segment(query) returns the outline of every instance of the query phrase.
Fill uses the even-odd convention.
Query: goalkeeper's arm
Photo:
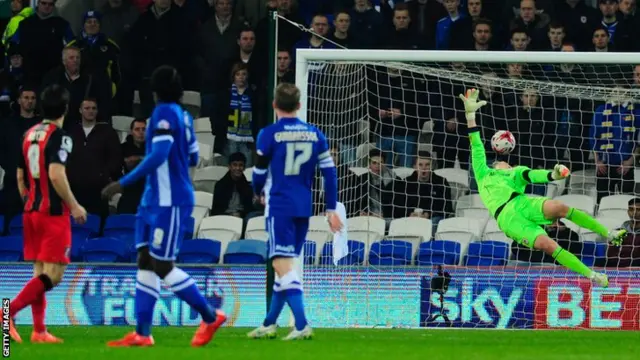
[[[569,169],[565,165],[557,164],[552,171],[548,170],[538,169],[533,170],[528,168],[521,172],[521,176],[527,183],[536,184],[542,184],[566,178],[570,173]]]
[[[470,140],[471,149],[472,165],[475,177],[478,181],[485,176],[489,169],[487,163],[484,145],[481,138],[479,130],[476,123],[476,113],[479,108],[487,104],[487,101],[478,101],[479,92],[476,88],[475,89],[467,90],[465,94],[460,94],[460,99],[464,102],[465,112]]]

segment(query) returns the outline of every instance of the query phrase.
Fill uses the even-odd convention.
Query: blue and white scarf
[[[227,139],[240,142],[254,142],[252,130],[252,105],[250,95],[249,97],[247,89],[242,95],[238,93],[238,89],[234,83],[231,88],[231,93],[230,110],[228,118]]]

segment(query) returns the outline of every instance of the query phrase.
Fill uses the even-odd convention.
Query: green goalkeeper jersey
[[[550,171],[546,170],[533,170],[524,166],[519,166],[509,169],[493,169],[488,166],[483,142],[482,142],[478,128],[470,128],[469,132],[472,156],[472,165],[480,196],[484,204],[494,217],[497,210],[515,196],[523,194],[527,185],[531,183],[545,183],[551,181]]]

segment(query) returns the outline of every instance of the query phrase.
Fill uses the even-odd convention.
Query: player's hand
[[[76,224],[82,225],[82,224],[86,223],[87,219],[87,213],[85,209],[85,208],[78,204],[72,208],[71,211],[71,215],[73,218]]]
[[[597,174],[601,175],[605,175],[607,171],[607,167],[606,166],[603,162],[597,161],[596,160],[596,164]]]
[[[121,193],[122,191],[122,187],[119,182],[115,181],[116,182],[112,182],[103,189],[101,195],[102,193],[102,198],[108,201],[109,200],[117,193]]]
[[[480,91],[474,88],[474,89],[467,90],[465,94],[460,94],[459,97],[464,103],[465,113],[468,121],[475,120],[475,115],[476,111],[480,109],[480,108],[488,103],[484,100],[478,101],[478,97],[480,93]]]
[[[560,180],[565,178],[569,176],[570,175],[570,171],[566,166],[559,164],[556,164],[552,173],[552,178],[555,180]]]
[[[336,233],[342,230],[343,226],[342,221],[341,221],[339,216],[338,215],[335,211],[328,211],[326,214],[329,225],[330,228],[332,233]]]

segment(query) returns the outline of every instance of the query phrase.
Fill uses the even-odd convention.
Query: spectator
[[[108,204],[101,199],[101,191],[106,185],[120,177],[122,170],[122,161],[121,148],[117,133],[109,124],[97,122],[98,104],[95,99],[86,98],[78,108],[81,115],[81,122],[72,126],[69,132],[74,144],[73,150],[69,159],[67,171],[71,188],[79,203],[83,204],[88,213],[104,216],[108,215]]]
[[[9,115],[12,110],[10,105],[18,99],[19,90],[24,83],[25,75],[23,69],[23,58],[19,46],[12,46],[8,51],[7,55],[8,59],[8,67],[6,67],[0,71],[0,89],[1,93],[0,100],[0,113],[3,117]]]
[[[421,217],[427,219],[431,219],[433,227],[432,233],[434,234],[438,223],[443,219],[453,214],[452,198],[451,189],[447,180],[434,173],[432,169],[432,158],[430,153],[426,152],[421,152],[416,158],[413,166],[415,170],[410,176],[401,181],[396,181],[394,188],[394,218],[403,217]]]
[[[385,48],[389,49],[412,50],[426,49],[426,46],[419,34],[410,28],[411,20],[409,13],[408,6],[403,3],[396,5],[396,6],[393,12],[393,23],[394,29],[387,34],[385,44]]]
[[[256,39],[255,31],[245,28],[239,34],[237,41],[237,46],[239,50],[229,59],[227,59],[227,64],[226,73],[229,73],[234,64],[240,62],[247,64],[250,73],[255,75],[250,80],[251,85],[261,89],[265,86],[267,81],[268,65],[268,59],[255,51]]]
[[[448,14],[448,15],[438,21],[436,28],[436,50],[448,50],[450,46],[451,29],[454,23],[467,16],[459,12],[460,0],[444,0],[443,3]]]
[[[69,91],[70,96],[69,109],[78,109],[85,98],[90,97],[96,99],[101,109],[100,119],[104,122],[110,123],[111,119],[111,88],[109,79],[103,74],[91,74],[81,71],[81,59],[80,50],[75,47],[66,47],[62,52],[62,66],[52,70],[47,74],[43,83],[43,88],[51,84],[58,84],[64,87]],[[79,111],[69,111],[66,116],[64,124],[64,129],[69,130],[79,124],[81,119]]]
[[[302,33],[298,27],[286,21],[279,21],[279,26],[277,42],[278,47],[283,47],[289,49],[293,49],[294,45],[302,38]],[[308,24],[297,13],[292,5],[292,0],[277,0],[277,13],[281,16],[295,24]],[[257,24],[256,32],[258,35],[257,43],[259,47],[257,50],[259,54],[267,54],[270,44],[268,37],[269,31],[269,20],[266,16]]]
[[[334,31],[328,37],[330,40],[346,48],[353,48],[353,44],[351,44],[351,40],[349,37],[349,30],[351,22],[351,18],[350,14],[346,11],[339,11],[334,15],[334,19],[333,23],[334,27]]]
[[[635,267],[640,266],[640,198],[631,198],[628,203],[628,212],[629,220],[624,222],[621,227],[628,231],[621,246],[608,246],[607,253],[606,267],[613,267],[617,268],[624,267]]]
[[[131,4],[130,0],[108,0],[106,4],[102,7],[101,11],[103,15],[100,24],[101,31],[106,37],[111,39],[117,44],[124,44],[125,35],[129,33],[133,25],[136,21],[140,14],[136,8]]]
[[[374,80],[375,94],[370,95],[370,110],[371,128],[374,134],[378,135],[377,143],[379,148],[387,153],[385,164],[389,167],[394,166],[394,154],[399,166],[411,167],[417,151],[417,141],[421,126],[421,119],[418,115],[418,93],[425,94],[427,89],[418,89],[419,85],[416,78],[409,76],[394,68],[387,68],[385,72],[376,70]]]
[[[286,83],[295,83],[295,74],[291,67],[291,60],[290,51],[287,49],[279,49],[277,56],[277,83],[279,84],[283,82]]]
[[[602,16],[597,10],[585,4],[584,0],[555,0],[557,5],[556,12],[559,21],[564,24],[567,31],[569,40],[572,41],[579,50],[588,50],[591,46],[591,35],[596,26],[600,23]]]
[[[13,15],[9,21],[4,31],[2,39],[2,45],[6,47],[8,43],[18,29],[20,22],[26,18],[31,16],[35,13],[33,8],[30,7],[30,0],[12,0],[10,5],[11,9]]]
[[[564,25],[558,22],[552,22],[549,26],[547,34],[548,41],[546,45],[542,50],[549,51],[561,51],[563,44],[565,40],[566,34]]]
[[[354,6],[350,13],[351,18],[350,31],[353,47],[360,49],[371,49],[376,48],[379,44],[380,38],[382,34],[382,30],[384,23],[382,15],[373,8],[369,0],[354,0]]]
[[[608,33],[609,42],[613,44],[616,36],[620,29],[619,24],[620,24],[617,17],[618,15],[618,4],[619,0],[598,0],[598,3],[602,18],[601,24]],[[623,37],[627,38],[628,34],[624,34]]]
[[[237,15],[240,20],[247,23],[254,28],[258,25],[259,21],[267,17],[268,11],[273,10],[278,6],[276,0],[236,0],[235,10]]]
[[[383,152],[377,149],[372,149],[369,153],[369,171],[357,177],[358,190],[356,198],[358,202],[359,216],[371,216],[383,218],[389,222],[393,214],[393,191],[394,181],[400,180],[384,165]]]
[[[243,27],[242,23],[232,17],[230,0],[218,0],[214,2],[215,15],[205,22],[199,33],[199,53],[198,60],[202,81],[200,85],[201,93],[201,116],[210,116],[215,106],[215,98],[217,93],[227,88],[228,81],[227,72],[220,69],[230,70],[230,59],[238,60],[237,49]],[[242,49],[240,56],[242,60]]]
[[[520,28],[512,29],[510,40],[510,44],[511,50],[516,51],[527,51],[530,45],[531,39],[529,35],[526,30]]]
[[[542,17],[554,19],[556,14],[555,13],[555,6],[557,1],[564,1],[562,0],[536,0],[535,3],[536,10],[535,14]],[[521,17],[522,12],[521,8],[522,0],[506,0],[506,3],[504,7],[503,18],[508,22],[512,21],[515,18]]]
[[[435,48],[435,42],[436,26],[439,20],[447,16],[447,12],[441,1],[437,0],[418,0],[414,1],[406,2],[409,8],[409,15],[412,20],[412,26],[413,28],[425,42],[425,46],[427,49],[431,49]]]
[[[620,0],[619,5],[619,11],[625,16],[634,16],[636,15],[637,5],[636,0]]]
[[[20,90],[18,100],[19,110],[10,117],[2,120],[2,131],[0,134],[0,167],[4,168],[3,189],[4,201],[3,212],[5,223],[4,229],[8,229],[8,224],[11,219],[18,214],[22,213],[23,202],[19,194],[18,189],[16,174],[18,163],[18,159],[23,156],[22,141],[24,133],[30,128],[38,123],[42,120],[35,112],[36,106],[36,92],[34,88],[25,87]]]
[[[640,65],[635,65],[633,69],[633,81],[632,86],[635,90],[636,89],[640,88]]]
[[[312,33],[309,37],[298,41],[294,46],[294,52],[296,48],[297,49],[321,49],[325,48],[330,49],[337,48],[333,43],[325,41],[325,39],[328,35],[329,25],[328,20],[326,16],[321,14],[313,16],[311,25]],[[293,58],[295,59],[295,54],[293,54]]]
[[[471,50],[481,51],[485,51],[492,50],[493,29],[490,21],[485,19],[480,18],[474,22],[473,26],[472,37],[472,43]]]
[[[545,229],[551,238],[555,239],[562,248],[577,256],[581,256],[582,254],[583,244],[581,243],[579,234],[567,227],[560,221],[557,220],[553,223],[545,226]],[[521,245],[514,241],[511,244],[511,249],[514,259],[525,262],[538,263],[554,263],[555,261],[552,257],[540,251],[536,251],[522,245]]]
[[[251,185],[244,175],[246,163],[246,158],[244,154],[240,152],[235,152],[228,157],[228,166],[229,170],[216,184],[214,190],[214,199],[210,213],[211,216],[220,215],[228,215],[243,218],[248,214],[253,211],[253,203],[254,195]]]
[[[440,98],[438,107],[442,109],[442,114],[435,115],[434,128],[434,132],[442,134],[442,136],[434,137],[432,141],[436,152],[441,160],[437,168],[453,168],[457,159],[463,169],[469,169],[469,146],[465,115],[461,105],[457,98],[458,95],[464,92],[466,88],[465,84],[459,81],[454,80],[445,82],[437,82],[437,88],[429,91],[436,93]],[[467,71],[464,63],[451,63],[451,70],[457,72],[463,73]]]
[[[132,120],[130,127],[130,133],[121,145],[121,151],[123,159],[123,173],[126,174],[133,170],[143,159],[145,154],[146,120],[141,118]],[[145,188],[146,179],[142,179],[131,186],[124,188],[122,195],[118,202],[117,211],[118,214],[136,214]]]
[[[253,166],[253,152],[257,135],[262,126],[260,93],[250,86],[249,78],[251,75],[246,64],[238,63],[233,66],[230,76],[232,83],[225,96],[221,96],[221,100],[217,102],[218,106],[211,119],[213,132],[216,138],[214,151],[223,154],[228,158],[232,153],[241,152],[245,157],[245,166],[249,167]]]
[[[84,72],[93,76],[102,78],[106,76],[110,81],[112,98],[115,94],[121,77],[119,62],[120,47],[111,39],[101,32],[101,24],[102,14],[95,11],[90,11],[84,14],[84,26],[83,30],[78,38],[70,42],[67,46],[73,46],[80,49],[81,67]]]
[[[154,0],[147,10],[136,20],[127,38],[128,43],[127,48],[131,50],[130,56],[133,61],[132,66],[131,81],[139,91],[142,110],[142,117],[148,117],[151,113],[155,104],[149,82],[151,74],[159,65],[170,65],[177,69],[184,81],[184,87],[188,89],[197,87],[196,84],[199,80],[194,64],[195,50],[194,41],[195,24],[189,24],[182,11],[178,8],[172,5],[171,0]]]
[[[625,89],[618,87],[613,92],[610,101],[596,109],[591,130],[591,146],[596,163],[597,179],[596,186],[598,194],[597,199],[598,204],[602,197],[615,193],[616,185],[622,193],[633,193],[635,185],[634,174],[634,155],[638,133],[636,129],[640,129],[640,110],[624,96]]]
[[[635,14],[636,8],[636,0],[621,0],[619,6],[620,13],[617,15],[618,23],[616,31],[616,36],[613,41],[617,51],[630,52],[635,51],[639,51],[640,47],[637,43],[635,35],[640,32],[640,18]]]
[[[532,48],[541,48],[546,37],[547,27],[549,25],[550,19],[549,15],[544,13],[537,14],[536,3],[534,0],[522,0],[520,3],[520,13],[518,18],[512,20],[510,26],[510,30],[520,29],[525,31],[531,39]]]
[[[482,18],[482,0],[467,0],[467,10],[468,16],[461,19],[453,24],[451,28],[451,49],[469,49],[472,45],[474,41],[473,36],[477,22],[482,19],[482,21],[491,27],[491,22],[487,19]]]
[[[593,51],[598,52],[611,52],[612,45],[610,42],[610,36],[606,28],[602,26],[603,27],[597,27],[593,32],[592,40],[593,46]]]
[[[21,21],[19,26],[11,41],[11,47],[16,44],[20,45],[24,63],[23,65],[28,83],[36,83],[40,84],[47,73],[58,65],[61,52],[65,45],[72,40],[74,36],[69,24],[66,20],[53,14],[56,0],[39,0],[36,10],[36,14]]]

